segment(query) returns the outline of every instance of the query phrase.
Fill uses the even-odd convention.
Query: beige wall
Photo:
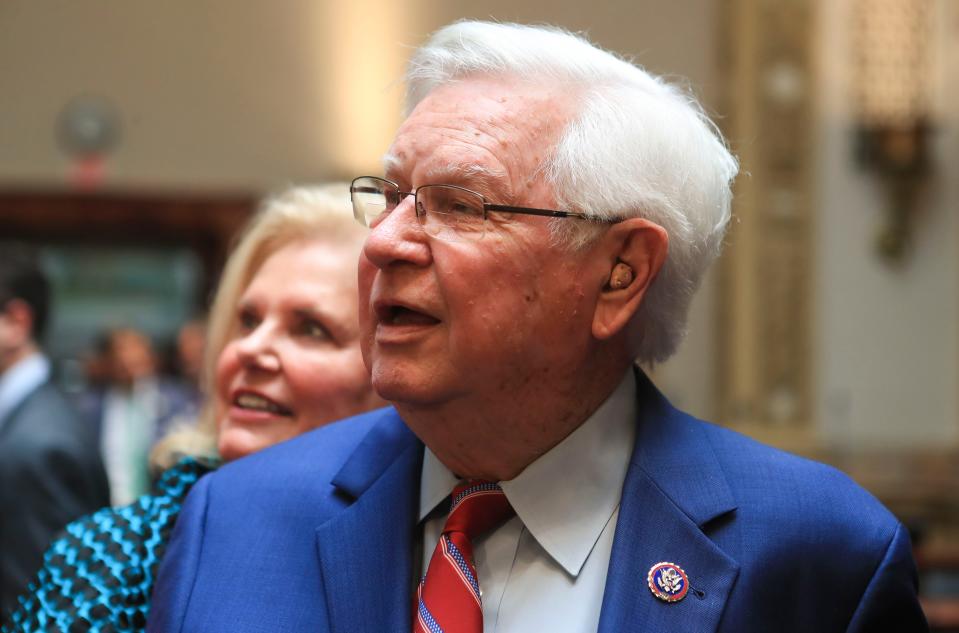
[[[313,44],[316,19],[306,2],[298,10],[278,11],[269,2],[246,3],[245,11],[232,10],[236,3],[224,1],[150,3],[98,1],[88,2],[16,0],[0,4],[0,139],[0,182],[51,185],[62,183],[67,163],[55,143],[54,126],[59,111],[70,98],[85,92],[107,97],[115,104],[122,118],[123,142],[109,161],[109,186],[153,186],[182,188],[264,187],[323,173],[328,164],[321,113],[325,106],[319,59]]]
[[[91,93],[109,98],[121,112],[123,141],[110,160],[108,186],[265,189],[307,179],[342,177],[359,170],[377,169],[377,161],[399,119],[400,77],[409,50],[440,24],[464,16],[551,22],[589,33],[604,45],[635,56],[653,69],[689,76],[709,94],[714,88],[712,66],[713,0],[699,0],[607,3],[602,11],[578,0],[518,3],[502,1],[398,2],[387,0],[174,0],[160,3],[111,0],[5,0],[0,3],[0,184],[60,185],[69,163],[58,149],[54,132],[56,117],[67,101],[78,94]]]

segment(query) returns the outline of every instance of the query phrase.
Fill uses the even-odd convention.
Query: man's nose
[[[415,214],[415,197],[411,195],[406,197],[369,232],[364,247],[364,254],[369,261],[381,269],[397,263],[408,263],[419,266],[427,266],[431,260],[430,241]]]
[[[276,334],[268,323],[262,323],[242,337],[237,343],[237,352],[240,362],[245,368],[273,372],[279,371],[281,365],[279,356],[276,349]]]

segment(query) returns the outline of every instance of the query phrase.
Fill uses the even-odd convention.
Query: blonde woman
[[[356,263],[366,231],[351,218],[348,185],[342,184],[314,188],[295,188],[267,201],[247,227],[226,265],[210,314],[203,380],[208,395],[196,425],[175,431],[155,448],[152,464],[163,471],[155,491],[120,509],[107,508],[73,523],[45,554],[45,565],[4,631],[88,630],[143,630],[153,582],[183,499],[197,479],[223,461],[236,459],[330,422],[379,406],[361,357],[357,316]]]

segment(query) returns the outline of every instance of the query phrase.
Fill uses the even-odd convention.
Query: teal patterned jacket
[[[186,495],[198,479],[218,466],[214,460],[185,458],[162,474],[153,492],[124,507],[103,509],[69,524],[62,535],[50,545],[44,556],[44,565],[13,613],[8,615],[0,633],[29,633],[50,631],[115,633],[144,630],[154,581],[171,532]]]

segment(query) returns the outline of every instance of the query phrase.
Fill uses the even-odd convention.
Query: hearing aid
[[[612,270],[608,284],[611,289],[618,290],[628,287],[633,280],[634,273],[631,267],[622,262],[618,262]]]

